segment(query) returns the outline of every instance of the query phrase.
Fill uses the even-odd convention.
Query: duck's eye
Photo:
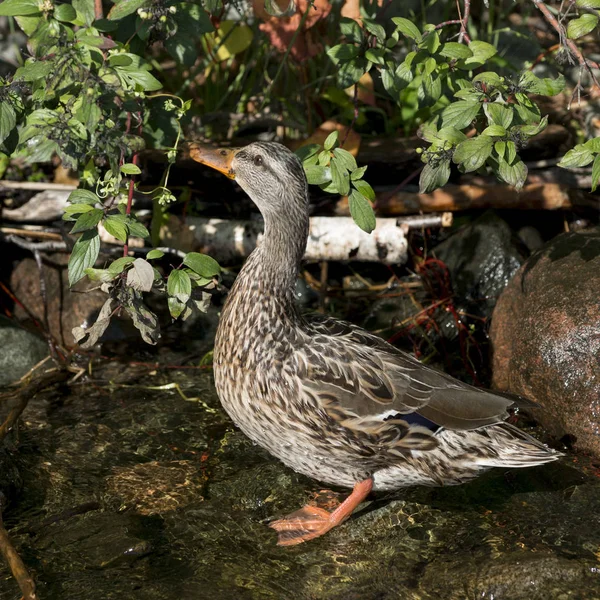
[[[253,160],[254,164],[257,166],[262,166],[263,164],[263,160],[262,156],[258,155],[256,155]]]

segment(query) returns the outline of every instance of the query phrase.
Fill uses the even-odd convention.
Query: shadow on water
[[[354,599],[531,600],[599,598],[600,482],[592,470],[580,470],[581,457],[568,456],[560,462],[535,469],[491,471],[471,484],[446,488],[412,488],[396,494],[377,496],[346,523],[322,538],[294,548],[278,548],[267,521],[301,507],[320,486],[282,466],[236,431],[219,407],[209,372],[159,371],[111,363],[94,367],[94,380],[69,391],[51,392],[32,401],[20,434],[19,451],[12,456],[13,473],[3,464],[3,472],[17,481],[6,520],[14,540],[38,582],[40,598],[79,600],[171,600]],[[16,585],[5,570],[0,571],[0,600],[20,598]],[[174,389],[159,391],[146,388],[175,382],[192,401],[186,401]]]

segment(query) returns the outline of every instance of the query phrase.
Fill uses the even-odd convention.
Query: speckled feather
[[[308,195],[304,171],[298,159],[281,144],[255,142],[236,154],[233,164],[237,181],[255,202],[265,218],[264,242],[251,254],[237,278],[222,312],[215,344],[214,365],[216,387],[223,405],[235,423],[251,438],[296,471],[329,484],[351,487],[356,483],[372,476],[375,490],[388,490],[410,485],[449,485],[461,483],[494,466],[521,467],[550,462],[561,456],[503,421],[513,401],[493,392],[473,388],[423,364],[358,326],[328,317],[300,314],[293,300],[293,290],[308,234]],[[413,423],[415,414],[433,428]]]

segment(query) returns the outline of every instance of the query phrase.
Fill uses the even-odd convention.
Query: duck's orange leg
[[[269,525],[278,532],[278,545],[283,546],[295,545],[318,537],[348,519],[354,510],[368,495],[372,491],[373,480],[370,478],[356,484],[351,495],[337,508],[331,512],[314,506],[308,505]]]

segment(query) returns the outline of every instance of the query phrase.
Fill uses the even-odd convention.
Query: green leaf
[[[361,44],[363,42],[364,36],[362,28],[358,24],[356,20],[347,17],[343,17],[340,21],[340,28],[341,32],[346,38],[348,42]]]
[[[361,179],[364,175],[368,167],[369,166],[362,166],[362,167],[355,169],[350,175],[351,180],[353,181]]]
[[[379,44],[384,44],[386,36],[384,27],[380,25],[375,23],[369,19],[363,19],[363,25],[368,32],[375,36]]]
[[[344,89],[349,87],[360,80],[360,79],[368,69],[369,62],[364,58],[358,58],[351,61],[345,62],[339,66],[337,73],[338,84]]]
[[[493,145],[493,139],[485,135],[481,135],[464,141],[457,146],[453,156],[453,160],[456,164],[460,164],[465,172],[469,172],[477,170],[484,164],[491,153]]]
[[[453,146],[458,144],[465,140],[466,138],[465,134],[453,127],[444,127],[435,134],[436,140],[447,141]]]
[[[149,233],[145,226],[138,221],[133,218],[129,218],[127,221],[127,225],[129,230],[129,235],[134,237],[145,238],[149,237]]]
[[[470,125],[477,115],[481,107],[480,103],[466,100],[462,100],[457,102],[454,102],[445,108],[442,113],[442,127],[453,127],[460,130],[465,128]]]
[[[331,175],[330,168],[322,166],[314,165],[304,165],[304,169],[307,179],[308,183],[312,185],[319,185],[327,183],[331,181]]]
[[[123,54],[115,54],[117,55],[112,55],[108,58],[108,62],[111,67],[116,67],[121,66],[125,67],[129,66],[133,64],[133,60],[130,56]]]
[[[67,200],[70,203],[83,203],[93,205],[101,201],[95,193],[85,189],[77,189],[71,192]]]
[[[163,257],[164,253],[160,250],[156,249],[152,249],[154,250],[149,251],[145,258],[148,260],[159,259]]]
[[[506,129],[500,125],[489,125],[481,134],[494,137],[503,137],[507,135]]]
[[[517,127],[518,130],[525,135],[530,136],[534,136],[538,134],[542,131],[547,127],[548,117],[546,114],[539,123],[531,125],[522,125]]]
[[[447,58],[456,59],[463,59],[470,58],[473,54],[472,50],[463,44],[455,42],[445,42],[439,51],[439,54]]]
[[[436,31],[432,31],[422,38],[422,40],[418,47],[428,51],[431,54],[435,54],[438,50],[440,46],[440,42],[439,35]]]
[[[568,151],[558,164],[558,166],[565,168],[583,167],[591,163],[594,159],[594,154],[582,144],[578,144],[572,149]]]
[[[481,66],[490,58],[496,54],[497,54],[497,49],[492,44],[474,39],[468,46],[472,52],[472,56],[458,62],[457,66],[462,69],[468,70],[472,70]]]
[[[376,227],[376,218],[371,203],[362,194],[355,190],[352,190],[349,197],[349,207],[351,215],[353,219],[361,229],[370,234]]]
[[[97,228],[98,223],[100,222],[104,214],[104,210],[97,208],[93,208],[93,209],[80,215],[70,233],[72,234]]]
[[[509,164],[513,164],[515,160],[517,155],[516,146],[514,142],[512,141],[507,141],[506,144],[506,160]]]
[[[325,150],[330,151],[337,145],[339,134],[338,130],[336,130],[329,134],[324,143],[324,146]]]
[[[506,149],[506,142],[504,141],[496,141],[494,144],[494,148],[499,158],[504,158],[505,153]]]
[[[517,160],[511,164],[510,164],[503,159],[499,159],[498,164],[498,174],[502,180],[518,189],[521,189],[526,181],[528,170],[526,166],[521,160]]]
[[[600,153],[594,160],[592,168],[592,172],[591,191],[594,192],[596,191],[598,184],[600,180]]]
[[[94,22],[95,16],[94,0],[73,0],[72,3],[73,7],[76,11],[79,19],[80,19],[80,24],[89,26]]]
[[[117,20],[127,16],[135,12],[140,8],[144,6],[149,6],[152,2],[149,0],[118,0],[109,12],[107,18],[110,20]]]
[[[348,195],[350,187],[349,181],[349,177],[348,173],[345,168],[341,167],[338,162],[332,160],[330,164],[331,176],[332,185],[337,191],[340,195],[344,196]]]
[[[385,65],[384,56],[384,50],[379,48],[374,48],[372,49],[367,49],[365,53],[365,58],[375,64],[380,65]]]
[[[41,2],[37,0],[4,0],[0,5],[0,16],[21,16],[32,15],[41,13],[40,6]]]
[[[177,319],[181,314],[186,307],[186,302],[181,302],[175,297],[168,297],[168,305],[169,311],[173,319]]]
[[[423,75],[421,84],[418,89],[418,98],[424,106],[432,105],[440,98],[442,90],[441,82],[441,78],[437,76],[437,73],[432,75]]]
[[[583,144],[584,148],[585,148],[595,153],[596,153],[600,152],[600,137],[596,137],[596,138],[591,139],[586,142]]]
[[[597,14],[591,14],[587,13],[580,16],[580,17],[572,20],[568,23],[567,30],[567,37],[571,39],[577,39],[586,35],[595,29],[598,25],[599,17]]]
[[[307,159],[315,155],[320,149],[320,144],[309,144],[300,147],[294,152],[303,163]]]
[[[94,269],[96,268],[85,268],[84,273],[91,281],[108,282],[112,281],[117,275],[112,273],[106,269]]]
[[[496,102],[484,103],[484,111],[491,124],[500,126],[504,128],[508,128],[512,122],[514,114],[512,108],[508,107]]]
[[[480,73],[473,78],[472,82],[480,82],[495,87],[500,87],[504,85],[502,78],[496,73],[492,71],[485,71],[487,72]]]
[[[75,10],[72,5],[68,4],[61,4],[54,7],[54,16],[58,21],[65,22],[72,22],[77,19],[77,14]]]
[[[553,96],[563,91],[565,84],[565,78],[561,75],[555,79],[547,78],[539,78],[530,71],[525,71],[522,75],[519,81],[519,85],[526,88],[531,93],[549,96]]]
[[[206,11],[196,3],[188,2],[180,2],[174,5],[176,12],[170,19],[175,22],[176,32],[165,41],[165,48],[173,57],[185,66],[192,66],[198,57],[198,39],[207,33],[213,32],[214,28],[209,16]],[[253,35],[252,30],[241,22],[221,21],[219,32],[222,48],[216,52],[226,52],[234,55],[242,52],[251,44]],[[225,23],[232,23],[226,26]]]
[[[127,241],[128,231],[127,225],[120,219],[116,218],[113,216],[109,216],[104,220],[103,225],[107,232],[118,240],[124,243]]]
[[[374,201],[376,196],[373,189],[369,183],[361,179],[353,181],[353,185],[357,190],[359,192],[370,201]]]
[[[73,215],[85,213],[92,211],[95,208],[90,204],[73,204],[65,207],[64,211],[63,220],[74,220]]]
[[[170,296],[174,296],[181,302],[185,303],[189,299],[191,292],[191,280],[188,274],[184,271],[175,269],[169,275],[167,283],[167,292]]]
[[[404,35],[412,39],[418,43],[422,41],[422,35],[420,31],[413,22],[405,18],[400,17],[396,17],[391,19],[396,26],[398,30]]]
[[[357,164],[355,159],[353,155],[349,152],[341,148],[335,148],[333,152],[335,160],[339,162],[343,167],[352,172],[357,168]]]
[[[327,51],[327,55],[336,63],[342,60],[345,61],[350,60],[357,57],[359,53],[359,48],[351,44],[342,44],[334,46]]]
[[[112,273],[116,275],[122,273],[126,266],[127,266],[134,262],[135,258],[128,256],[118,258],[109,265],[108,270]]]
[[[576,0],[575,4],[576,4],[577,7],[585,9],[589,9],[600,10],[600,0]]]
[[[137,175],[141,174],[141,169],[136,165],[132,163],[124,163],[120,168],[121,173],[125,175]]]
[[[68,265],[68,273],[69,285],[72,286],[84,276],[84,270],[93,266],[98,256],[100,248],[100,240],[97,229],[85,231],[76,242],[70,257]]]
[[[421,172],[419,183],[420,188],[419,193],[428,193],[446,184],[450,176],[450,159],[438,161],[435,165],[431,163],[426,164]]]
[[[2,144],[9,136],[16,125],[16,115],[13,106],[8,100],[0,101],[0,144]]]
[[[125,77],[134,83],[140,85],[144,91],[155,91],[161,89],[162,85],[159,80],[155,78],[152,74],[145,70],[128,70],[123,73]]]
[[[183,264],[187,266],[200,276],[208,279],[217,275],[222,271],[217,261],[207,255],[195,252],[189,252],[183,260]]]

